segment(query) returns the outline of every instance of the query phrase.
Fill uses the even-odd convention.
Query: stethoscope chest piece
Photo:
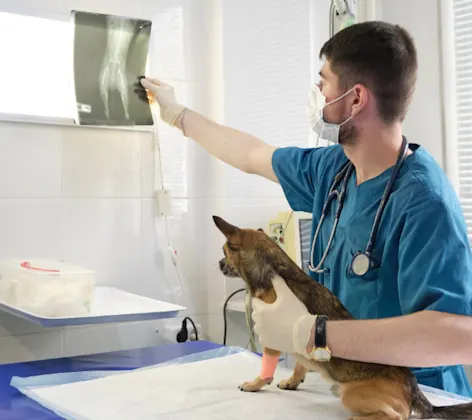
[[[354,255],[351,264],[351,270],[353,274],[359,277],[363,276],[368,272],[372,265],[372,261],[368,254],[361,251]]]

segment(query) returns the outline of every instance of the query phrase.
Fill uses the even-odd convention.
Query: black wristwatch
[[[315,322],[314,341],[314,345],[311,354],[314,360],[318,362],[328,362],[331,358],[331,352],[327,345],[326,332],[326,322],[328,321],[328,317],[325,315],[317,315]]]

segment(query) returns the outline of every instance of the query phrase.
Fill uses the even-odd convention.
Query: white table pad
[[[309,373],[305,382],[297,391],[282,391],[277,388],[276,382],[291,376],[291,369],[277,368],[274,384],[257,393],[246,393],[238,390],[238,385],[243,382],[255,378],[259,373],[261,361],[259,357],[248,352],[242,352],[237,354],[189,363],[149,368],[82,382],[29,389],[25,393],[65,418],[77,420],[103,420],[108,419],[121,420],[176,419],[209,420],[256,418],[262,420],[289,418],[300,420],[346,420],[350,414],[342,406],[338,398],[331,395],[329,384],[316,373]],[[435,405],[449,405],[461,402],[448,397],[425,393]]]

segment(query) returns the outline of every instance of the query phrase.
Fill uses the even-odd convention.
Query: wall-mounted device
[[[357,21],[357,0],[331,0],[330,13],[329,21],[330,23],[330,32],[329,36],[332,37],[333,35],[346,27],[356,23]]]
[[[290,212],[282,212],[278,213],[277,217],[268,222],[267,233],[308,275],[309,271],[307,265],[309,261],[310,253],[310,248],[312,232],[312,216],[310,213],[289,211]]]

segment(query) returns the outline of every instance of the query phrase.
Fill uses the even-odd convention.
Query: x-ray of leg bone
[[[105,108],[105,114],[109,119],[108,91],[115,90],[119,92],[125,114],[125,118],[129,120],[129,111],[128,90],[126,74],[126,63],[128,53],[135,29],[135,22],[112,16],[106,16],[107,26],[107,42],[105,54],[100,75],[100,91]]]
[[[142,20],[109,15],[72,11],[71,16],[74,27],[74,85],[76,108],[76,123],[82,125],[152,125],[152,115],[149,105],[141,101],[133,90],[138,77],[145,74],[151,29],[151,22]]]

